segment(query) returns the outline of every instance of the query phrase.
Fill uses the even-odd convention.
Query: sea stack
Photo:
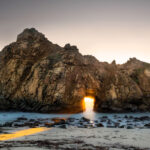
[[[136,111],[150,111],[150,64],[141,61],[134,58],[130,59],[126,64],[118,65],[114,62],[110,64],[106,62],[99,62],[95,57],[88,55],[85,56],[80,53],[78,47],[67,44],[63,47],[62,47],[49,41],[44,35],[33,28],[30,29],[25,29],[22,33],[18,35],[17,40],[4,48],[0,53],[0,110],[10,110],[42,112],[68,112],[66,111],[77,112],[83,111],[82,100],[85,96],[91,95],[95,97],[95,110],[103,112],[113,112]]]

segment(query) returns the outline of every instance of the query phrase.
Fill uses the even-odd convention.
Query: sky
[[[22,32],[26,28],[30,28],[34,27],[40,32],[42,32],[51,42],[56,43],[61,46],[63,46],[67,43],[70,43],[72,45],[77,45],[80,51],[83,55],[87,55],[87,54],[95,56],[99,61],[106,61],[110,63],[114,60],[118,63],[125,63],[129,58],[134,57],[143,61],[150,63],[150,0],[0,0],[0,51],[5,46],[15,41],[18,34]]]

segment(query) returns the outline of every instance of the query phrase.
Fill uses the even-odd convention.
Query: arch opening
[[[89,112],[94,110],[95,98],[92,96],[85,96],[83,99],[84,111],[88,111]]]
[[[89,118],[87,119],[93,120],[94,118],[95,113],[94,112],[95,98],[96,97],[90,96],[85,96],[83,99],[83,108],[84,112],[83,113],[84,117]]]

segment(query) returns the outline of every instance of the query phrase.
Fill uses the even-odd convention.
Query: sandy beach
[[[85,113],[69,115],[57,114],[48,114],[30,113],[16,112],[12,113],[8,112],[3,113],[1,112],[0,118],[1,122],[0,133],[0,150],[44,150],[48,149],[69,150],[79,150],[77,149],[86,150],[123,150],[150,150],[150,130],[149,126],[150,120],[150,113],[133,113],[115,114],[91,113],[92,115],[90,119],[83,117],[88,115]]]
[[[90,128],[92,129],[81,128],[69,127],[68,129],[54,128],[49,128],[48,130],[34,134],[13,139],[0,142],[0,149],[3,150],[36,150],[57,149],[71,149],[69,150],[76,149],[88,149],[95,150],[93,149],[112,150],[124,150],[128,149],[137,150],[149,150],[150,148],[150,130],[148,129],[130,129],[108,128]],[[10,130],[6,130],[10,132],[8,133],[14,132],[16,131],[16,129],[11,128]],[[25,128],[23,128],[19,128],[18,130],[21,130]]]

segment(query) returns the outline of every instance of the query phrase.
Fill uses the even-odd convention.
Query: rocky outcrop
[[[30,29],[26,29],[17,37],[17,41],[5,47],[0,54],[0,110],[13,109],[24,111],[53,112],[66,111],[77,112],[82,111],[82,100],[84,96],[92,94],[89,91],[93,91],[92,95],[96,97],[95,109],[99,111],[150,111],[150,64],[142,62],[134,58],[122,65],[116,65],[115,61],[111,64],[104,62],[99,62],[94,56],[84,56],[80,54],[78,48],[67,43],[63,48],[50,42],[44,35],[33,28]]]

